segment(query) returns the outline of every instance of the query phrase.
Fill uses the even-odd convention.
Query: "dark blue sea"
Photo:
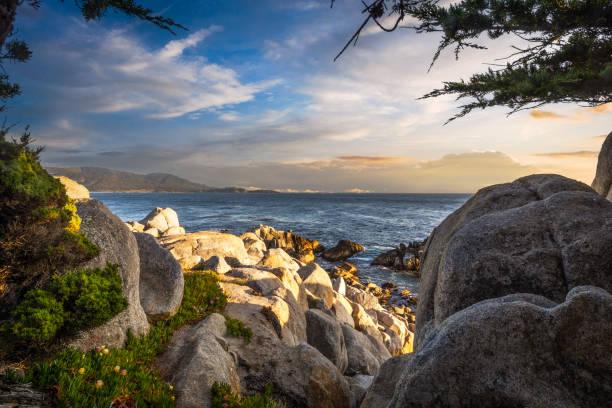
[[[332,247],[339,239],[348,239],[362,245],[367,249],[348,260],[358,267],[361,280],[374,282],[378,284],[389,281],[417,292],[418,280],[410,275],[380,267],[370,267],[371,260],[379,254],[408,241],[424,240],[443,219],[463,204],[471,196],[454,194],[358,194],[352,193],[328,194],[250,193],[246,194],[230,193],[92,193],[93,197],[105,203],[110,210],[125,221],[141,220],[155,207],[171,207],[178,213],[180,224],[189,232],[205,230],[228,232],[239,235],[260,224],[269,225],[279,230],[291,230],[310,239],[315,239],[327,247]],[[330,266],[320,259],[323,267]]]

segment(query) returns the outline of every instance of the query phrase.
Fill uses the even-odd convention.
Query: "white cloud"
[[[88,34],[82,36],[79,53],[69,51],[74,45],[67,49],[57,46],[52,49],[55,68],[62,74],[43,85],[54,88],[51,92],[62,97],[71,113],[101,113],[142,110],[145,116],[152,118],[174,118],[189,114],[191,119],[198,116],[193,113],[234,105],[253,100],[256,94],[272,87],[281,82],[275,79],[262,82],[244,82],[236,71],[229,67],[207,61],[199,48],[207,38],[222,30],[217,25],[194,32],[184,38],[170,41],[158,49],[151,49],[124,30],[101,30],[95,35]],[[84,75],[80,82],[68,77],[75,68],[80,66]]]

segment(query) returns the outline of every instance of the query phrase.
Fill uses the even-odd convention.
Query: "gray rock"
[[[313,295],[322,299],[325,301],[327,308],[331,309],[334,302],[334,293],[329,275],[320,266],[315,263],[312,263],[302,267],[297,271],[303,281],[302,286],[310,291]]]
[[[373,376],[363,375],[358,375],[350,377],[345,377],[349,385],[351,394],[351,407],[358,408],[361,404],[373,380]]]
[[[342,329],[337,320],[319,310],[309,310],[305,313],[307,328],[307,335],[308,343],[318,350],[333,363],[334,363],[341,373],[344,373],[348,365],[348,358]]]
[[[406,370],[414,354],[406,354],[399,356],[390,358],[383,363],[375,376],[371,385],[367,391],[367,393],[362,402],[360,408],[387,408],[392,399],[398,382]]]
[[[605,140],[602,146],[599,154],[595,178],[592,183],[592,188],[599,194],[609,200],[612,200],[612,133],[610,133]]]
[[[369,336],[354,329],[350,325],[343,324],[342,329],[348,357],[348,366],[344,373],[348,375],[356,375],[360,374],[369,375],[374,375],[378,370],[380,365],[392,356],[382,343],[374,337]]]
[[[612,398],[612,333],[612,296],[601,288],[581,286],[573,288],[568,294],[565,302],[555,305],[540,296],[527,294],[511,295],[478,303],[451,316],[430,333],[405,369],[392,374],[401,376],[389,407],[533,407],[596,408],[608,406]]]
[[[134,233],[138,246],[140,261],[140,279],[139,288],[141,304],[150,321],[167,320],[178,312],[183,297],[184,279],[182,269],[170,252],[161,247],[155,238],[147,234],[141,233]]]
[[[123,295],[128,301],[128,308],[101,326],[82,332],[67,340],[67,345],[76,348],[86,351],[103,344],[109,347],[118,348],[124,346],[128,329],[136,336],[148,333],[149,327],[146,315],[141,305],[139,291],[140,262],[137,242],[133,234],[121,220],[116,216],[100,201],[91,199],[78,201],[76,205],[78,214],[82,220],[80,231],[92,242],[100,248],[99,256],[88,262],[78,268],[103,268],[107,262],[119,265],[119,272],[122,278]]]
[[[176,408],[203,408],[212,407],[211,394],[211,388],[214,382],[221,382],[229,384],[234,392],[240,392],[240,379],[238,375],[234,359],[227,349],[227,343],[222,336],[226,333],[225,319],[222,315],[214,313],[194,327],[184,327],[175,332],[166,351],[156,360],[164,379],[175,385],[176,401]]]
[[[243,346],[239,353],[240,357],[241,384],[243,388],[255,391],[262,391],[266,384],[272,383],[274,391],[273,397],[285,403],[287,407],[296,408],[349,408],[351,395],[349,386],[347,381],[334,364],[313,347],[305,343],[292,347],[274,344],[253,342],[247,346]]]
[[[436,228],[427,243],[420,284],[417,318],[416,347],[417,351],[429,331],[453,314],[479,301],[515,293],[531,293],[545,296],[560,303],[571,288],[581,285],[594,285],[612,291],[612,271],[609,266],[612,262],[612,203],[602,198],[584,184],[557,175],[534,175],[519,179],[512,183],[493,186],[482,189]]]
[[[219,274],[224,274],[231,270],[231,267],[227,263],[223,257],[217,256],[215,255],[210,257],[207,261],[197,265],[199,269],[208,270],[213,271]]]

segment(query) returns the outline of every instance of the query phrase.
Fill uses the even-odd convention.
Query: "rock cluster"
[[[180,226],[177,213],[171,208],[165,208],[163,209],[158,207],[151,211],[145,218],[138,222],[136,221],[131,221],[126,223],[129,229],[134,232],[143,232],[151,235],[157,238],[160,237],[166,237],[176,235],[181,235],[185,234],[185,229]]]
[[[251,231],[256,236],[264,243],[267,248],[280,248],[296,259],[306,263],[314,262],[315,258],[315,252],[321,252],[324,248],[315,240],[310,240],[292,232],[291,230],[287,231],[278,231],[269,226],[261,225]]]
[[[427,243],[421,276],[415,349],[411,356],[388,359],[379,371],[362,404],[362,408],[509,406],[534,407],[603,407],[612,400],[612,325],[609,320],[612,315],[612,204],[584,184],[555,175],[534,175],[508,183],[482,189],[434,230]]]
[[[248,393],[261,391],[269,383],[273,384],[276,397],[292,407],[357,407],[381,364],[393,355],[411,351],[414,336],[408,319],[382,307],[377,297],[368,290],[346,285],[342,276],[331,280],[330,274],[314,262],[306,263],[289,255],[281,246],[296,238],[291,232],[279,232],[261,225],[256,231],[237,236],[206,231],[180,236],[160,238],[160,243],[184,266],[187,259],[198,267],[226,265],[221,275],[221,284],[228,297],[225,315],[246,323],[253,333],[253,339],[248,345],[241,339],[227,336],[220,324],[208,320],[175,334],[167,351],[160,359],[161,370],[177,388],[177,407],[207,406],[211,384],[215,381],[229,381],[233,388]],[[260,236],[277,238],[264,241]],[[197,377],[189,376],[188,372],[197,373]],[[297,242],[313,242],[300,238]],[[192,257],[199,257],[196,264]],[[292,251],[299,252],[295,245]]]
[[[425,244],[425,241],[414,241],[406,245],[402,243],[398,247],[377,256],[371,263],[371,265],[378,265],[392,268],[397,271],[410,271],[418,274]]]

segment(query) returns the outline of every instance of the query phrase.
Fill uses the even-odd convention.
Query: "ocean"
[[[410,241],[424,240],[443,219],[463,204],[471,196],[466,194],[367,194],[345,193],[334,194],[252,193],[245,194],[231,193],[92,193],[92,197],[101,201],[114,213],[125,221],[142,220],[154,207],[171,207],[178,213],[180,224],[189,232],[205,230],[226,232],[239,235],[261,224],[271,226],[278,230],[291,230],[310,239],[316,239],[326,247],[332,247],[339,239],[348,239],[364,246],[366,250],[347,260],[357,266],[361,282],[373,282],[379,285],[385,282],[391,282],[418,293],[418,279],[408,274],[377,266],[370,266],[370,262],[379,254]],[[316,259],[325,268],[331,265],[323,260]]]

